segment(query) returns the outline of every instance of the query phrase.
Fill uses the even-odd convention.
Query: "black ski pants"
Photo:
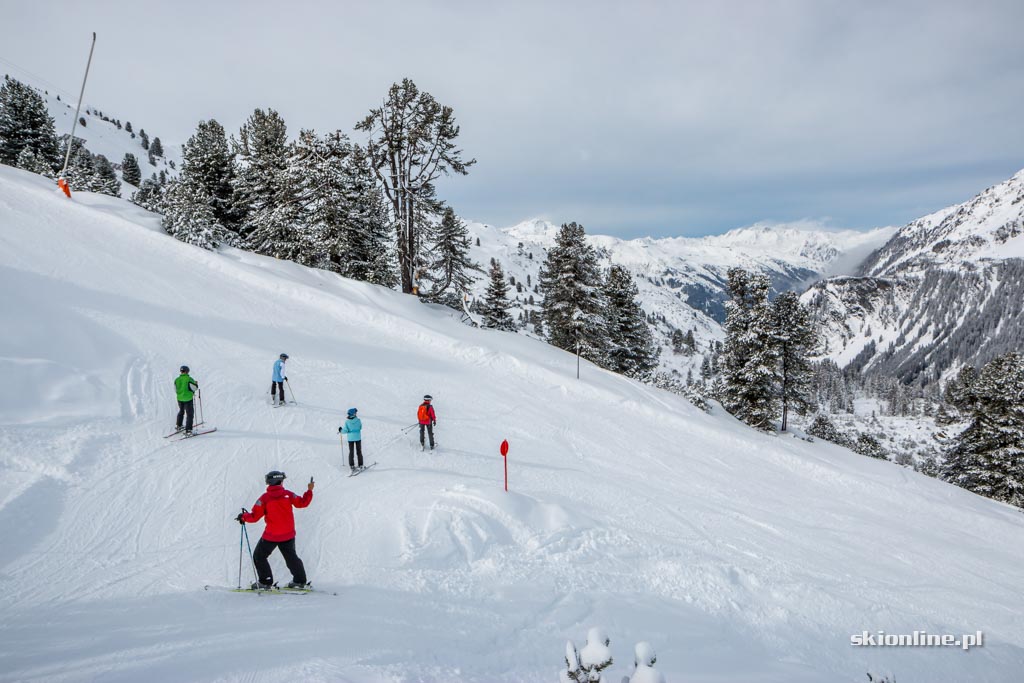
[[[179,409],[176,420],[176,427],[180,429],[183,425],[183,418],[185,418],[185,424],[184,426],[187,431],[191,431],[193,427],[194,415],[194,399],[187,401],[178,401]]]
[[[276,395],[280,395],[279,396],[280,403],[285,403],[285,391],[284,382],[272,381],[272,391],[271,389],[272,401]]]
[[[354,458],[355,454],[358,454],[358,466],[363,467],[363,458],[361,446],[361,441],[348,441],[349,457],[349,467],[355,467],[355,462]]]
[[[275,548],[279,548],[282,555],[295,583],[306,584],[307,579],[303,563],[296,553],[295,548],[295,539],[293,538],[287,541],[275,542],[261,538],[258,542],[253,553],[253,558],[260,584],[272,584],[274,580],[268,557],[272,554]]]
[[[425,431],[429,436],[430,449],[434,449],[435,446],[433,430],[433,423],[423,424],[419,424],[419,438],[421,446],[425,446]]]

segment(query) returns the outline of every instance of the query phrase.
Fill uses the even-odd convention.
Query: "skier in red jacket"
[[[417,416],[419,427],[419,436],[421,449],[425,449],[425,431],[429,436],[430,449],[434,451],[435,445],[433,429],[436,425],[436,414],[432,404],[432,396],[428,394],[423,397],[423,403],[418,407]]]
[[[295,551],[295,530],[293,508],[306,508],[312,501],[314,484],[311,478],[306,491],[301,497],[283,487],[282,483],[286,476],[284,472],[272,471],[265,475],[267,490],[254,504],[252,512],[244,511],[235,518],[241,524],[254,523],[265,517],[265,530],[253,553],[253,558],[259,581],[251,586],[254,590],[274,588],[273,575],[268,558],[275,548],[279,548],[292,575],[288,588],[303,588],[308,585],[303,563]]]

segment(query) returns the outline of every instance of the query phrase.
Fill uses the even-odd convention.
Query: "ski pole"
[[[197,389],[197,394],[199,413],[199,417],[198,424],[204,424],[203,414],[201,394],[201,389]]]
[[[408,434],[408,430],[402,430],[399,434],[394,437],[383,444],[377,447],[379,451],[382,451],[401,439],[407,434]]]
[[[411,430],[414,429],[419,426],[418,422],[413,424],[407,427],[401,429],[401,433],[406,433]]]
[[[288,391],[292,398],[292,402],[297,404],[297,401],[294,396],[294,392],[292,390],[290,386],[290,383],[286,377],[285,379],[285,383],[288,389]]]
[[[257,583],[259,583],[259,578],[256,569],[255,565],[251,546],[247,532],[246,528],[243,524],[243,531],[246,543],[249,552],[251,564],[254,573],[254,577]]]
[[[240,548],[239,561],[238,584],[237,588],[241,589],[242,562],[244,547],[244,535],[245,527],[243,522],[241,525],[242,529],[240,531]],[[245,512],[245,508],[242,508],[243,513]]]

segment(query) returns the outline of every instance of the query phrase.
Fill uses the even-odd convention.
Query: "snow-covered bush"
[[[593,627],[588,632],[586,645],[579,652],[572,641],[567,641],[565,656],[566,669],[560,672],[559,683],[602,683],[602,672],[612,665],[613,659],[609,645],[610,641],[601,628]]]
[[[565,659],[566,669],[560,672],[559,679],[559,683],[581,683],[586,680],[584,672],[581,669],[579,662],[579,656],[575,644],[571,641],[567,641],[565,651]]]
[[[589,676],[586,680],[590,683],[598,683],[602,680],[600,673],[612,665],[613,660],[610,648],[610,640],[605,634],[603,630],[597,627],[593,627],[588,631],[586,644],[580,651],[580,665],[582,669]]]
[[[855,452],[870,457],[881,459],[887,459],[887,452],[877,438],[867,433],[860,433],[852,447]]]
[[[636,644],[635,649],[634,672],[628,680],[628,683],[666,683],[665,678],[661,673],[654,668],[657,658],[654,649],[649,643],[644,641]]]
[[[711,406],[710,401],[712,397],[702,385],[696,384],[687,385],[665,372],[659,372],[648,382],[654,386],[672,392],[685,398],[696,407],[707,413],[711,413]]]
[[[841,433],[833,422],[825,414],[818,414],[806,431],[808,435],[840,445],[849,446],[849,441],[847,437]]]

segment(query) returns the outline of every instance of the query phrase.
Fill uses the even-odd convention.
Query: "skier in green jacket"
[[[198,390],[198,383],[189,374],[189,366],[182,365],[180,369],[180,374],[174,381],[179,410],[176,421],[176,431],[181,431],[183,427],[183,418],[185,418],[184,430],[187,436],[192,434],[194,414],[194,392]]]

